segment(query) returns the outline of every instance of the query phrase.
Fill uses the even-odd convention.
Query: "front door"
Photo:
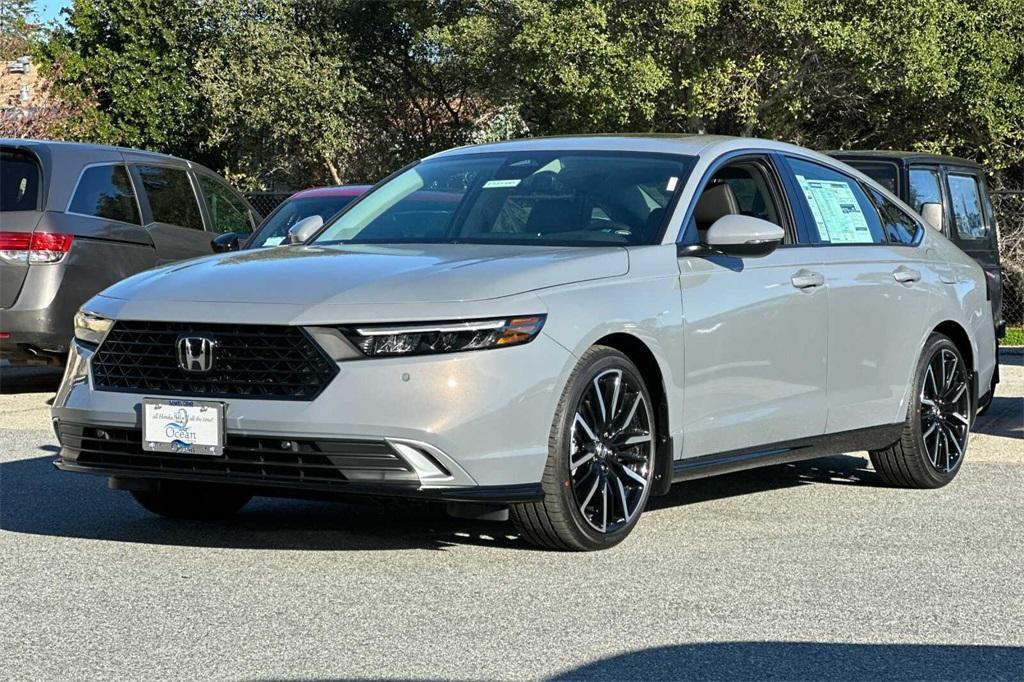
[[[704,233],[717,218],[730,213],[752,215],[778,224],[788,231],[785,244],[766,257],[740,258],[716,255],[682,257],[679,261],[685,344],[684,432],[683,457],[694,457],[784,442],[822,434],[826,418],[827,332],[828,306],[824,278],[814,260],[816,249],[798,245],[791,213],[771,158],[754,156],[731,161],[715,171],[698,196],[683,243],[702,243]]]

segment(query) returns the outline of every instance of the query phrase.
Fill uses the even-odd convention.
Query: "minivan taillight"
[[[25,233],[19,232],[6,232],[0,231],[0,259],[14,263],[43,264],[60,262],[66,255],[70,249],[73,239],[73,235],[42,232]]]

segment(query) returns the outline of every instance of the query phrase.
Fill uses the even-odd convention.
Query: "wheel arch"
[[[639,370],[656,407],[656,418],[658,426],[658,435],[655,479],[651,495],[665,494],[671,485],[672,477],[673,449],[670,435],[671,431],[671,424],[667,390],[664,375],[655,355],[648,345],[640,338],[625,332],[615,332],[604,336],[596,340],[593,345],[607,346],[617,350],[627,356]]]
[[[945,320],[933,328],[932,333],[939,333],[948,337],[954,344],[960,352],[972,373],[975,369],[975,361],[973,348],[970,337],[965,328],[953,320]]]

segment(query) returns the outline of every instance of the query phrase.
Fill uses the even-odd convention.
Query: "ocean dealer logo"
[[[178,366],[187,372],[200,373],[209,372],[214,366],[214,351],[216,343],[213,339],[203,336],[181,336],[176,340]]]

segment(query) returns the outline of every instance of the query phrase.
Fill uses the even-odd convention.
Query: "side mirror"
[[[933,202],[923,203],[921,210],[921,214],[925,221],[935,228],[940,231],[943,229],[943,207],[941,203]]]
[[[317,231],[323,226],[324,222],[322,217],[318,214],[314,214],[303,219],[295,223],[288,231],[287,244],[300,244],[306,241]]]
[[[211,240],[212,246],[215,253],[235,251],[239,250],[240,246],[239,234],[232,232],[219,235]]]
[[[711,249],[729,255],[744,257],[761,257],[770,254],[783,241],[785,234],[784,230],[776,224],[755,217],[735,214],[730,214],[720,218],[713,223],[706,233],[706,243]]]

